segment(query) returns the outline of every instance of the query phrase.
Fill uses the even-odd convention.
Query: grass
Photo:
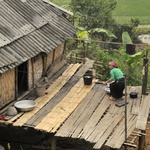
[[[115,19],[118,23],[129,24],[132,17],[133,18],[138,18],[140,20],[140,24],[150,24],[150,0],[117,0],[117,5],[115,10],[113,11],[113,15]]]
[[[52,2],[58,5],[59,6],[60,6],[66,9],[70,10],[70,6],[69,5],[71,1],[72,0],[49,0]]]
[[[150,27],[136,27],[135,26],[134,31],[142,33],[149,34],[150,32]]]
[[[113,12],[113,16],[117,22],[117,23],[124,24],[129,24],[131,20],[131,18],[138,18],[140,20],[140,24],[150,24],[150,0],[117,0],[117,4],[116,8]],[[52,2],[66,9],[70,10],[70,6],[69,5],[71,1],[72,0],[49,0]]]

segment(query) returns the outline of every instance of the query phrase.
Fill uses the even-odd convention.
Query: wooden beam
[[[138,150],[145,150],[145,141],[146,143],[145,139],[145,135],[141,135],[139,138],[139,141]],[[143,130],[142,129],[141,133],[145,134],[145,131]]]
[[[133,132],[138,134],[141,135],[147,135],[145,133],[133,131]]]
[[[124,143],[124,145],[132,147],[137,148],[137,145],[132,144],[128,143]]]
[[[15,70],[15,99],[19,98],[18,97],[18,67],[16,67]]]
[[[52,136],[51,141],[51,150],[56,150],[56,138],[53,134]]]
[[[150,106],[150,100],[149,102],[150,97],[150,93],[149,95],[145,96],[147,95],[143,95],[141,104],[140,109],[137,120],[136,127],[138,129],[142,130],[146,130],[146,126],[148,118]]]
[[[142,94],[145,95],[147,94],[147,90],[148,76],[148,59],[146,58],[144,59],[143,60],[143,74],[142,87]]]

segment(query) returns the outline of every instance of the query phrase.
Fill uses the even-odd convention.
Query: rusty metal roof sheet
[[[70,22],[64,15],[62,11],[47,3],[40,0],[27,0],[24,2],[20,0],[2,0],[0,3],[0,21],[1,19],[0,26],[0,73],[2,73],[16,66],[33,57],[42,52],[47,53],[54,49],[63,42],[69,37],[75,33],[75,28]]]

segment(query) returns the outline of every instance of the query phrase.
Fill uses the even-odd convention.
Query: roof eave
[[[72,12],[65,9],[53,3],[48,0],[42,0],[47,3],[48,3],[53,6],[68,14],[73,16],[74,14]]]

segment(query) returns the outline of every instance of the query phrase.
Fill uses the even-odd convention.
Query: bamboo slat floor
[[[27,127],[31,127],[36,130],[45,131],[48,133],[52,133],[57,137],[64,137],[70,138],[83,139],[91,143],[95,143],[94,148],[99,150],[104,144],[110,147],[119,149],[124,143],[125,139],[125,106],[119,107],[115,105],[123,100],[110,101],[108,98],[109,95],[105,92],[105,86],[101,84],[96,84],[94,79],[92,85],[84,85],[83,78],[84,73],[92,66],[92,62],[87,62],[83,65],[77,64],[70,64],[67,68],[57,79],[52,82],[46,91],[47,94],[41,97],[36,98],[35,100],[38,104],[37,106],[33,111],[25,113],[21,112],[7,121],[0,121],[0,123],[10,124],[10,123],[14,126]],[[132,86],[127,88],[127,102],[128,100],[127,109],[127,134],[128,138],[131,135],[135,128],[142,129],[140,130],[146,129],[146,124],[148,116],[148,112],[150,107],[150,94],[147,96],[141,96],[141,86],[132,87]],[[137,98],[134,99],[130,98],[129,93],[135,91],[139,93]]]
[[[51,110],[65,97],[74,85],[78,82],[80,78],[82,78],[85,72],[91,67],[92,63],[92,62],[89,61],[87,62],[83,65],[80,68],[72,77],[59,92],[44,106],[40,111],[35,114],[37,115],[32,116],[25,124],[26,126],[30,126],[34,127],[38,125]]]
[[[95,148],[100,148],[105,142],[107,146],[109,146],[113,148],[120,148],[124,142],[124,121],[125,123],[124,116],[124,107],[116,107],[115,102],[110,101],[108,100],[108,96],[104,91],[104,86],[102,85],[95,85],[93,88],[83,100],[81,104],[65,122],[58,131],[57,130],[56,136],[68,137],[84,139],[92,143],[96,143],[94,147]],[[128,122],[128,137],[136,127],[136,122],[139,109],[140,106],[139,106],[141,98],[141,87],[128,87],[128,94],[127,99],[129,103],[127,106]],[[129,95],[130,92],[135,92],[135,91],[139,93],[139,94],[138,98],[132,99]],[[94,91],[99,91],[98,93]],[[132,112],[137,112],[135,113]]]
[[[22,117],[21,117],[14,123],[12,124],[15,126],[21,126],[29,120],[29,118],[36,114],[41,108],[49,102],[51,98],[55,96],[60,89],[64,86],[67,81],[71,78],[78,68],[79,68],[80,64],[74,64],[76,65],[71,64],[62,75],[62,76],[59,77],[56,81],[52,83],[48,89],[45,91],[50,94],[46,95],[45,95],[41,97],[39,97],[35,100],[38,104],[33,111],[24,113]]]
[[[84,86],[83,81],[83,79],[80,79],[79,81],[71,90],[58,105],[56,105],[52,111],[35,127],[35,129],[42,130],[44,130],[48,132],[56,132],[56,131],[58,128],[65,120],[74,110],[79,104],[86,95],[90,90],[93,86],[95,84],[93,84],[89,86]],[[55,114],[58,114],[58,116],[56,120]],[[48,119],[48,123],[47,121]],[[46,127],[45,125],[46,123]]]
[[[146,129],[147,119],[149,115],[150,105],[150,94],[147,96],[143,96],[140,109],[136,124],[136,128],[137,128],[141,130],[145,130]]]

